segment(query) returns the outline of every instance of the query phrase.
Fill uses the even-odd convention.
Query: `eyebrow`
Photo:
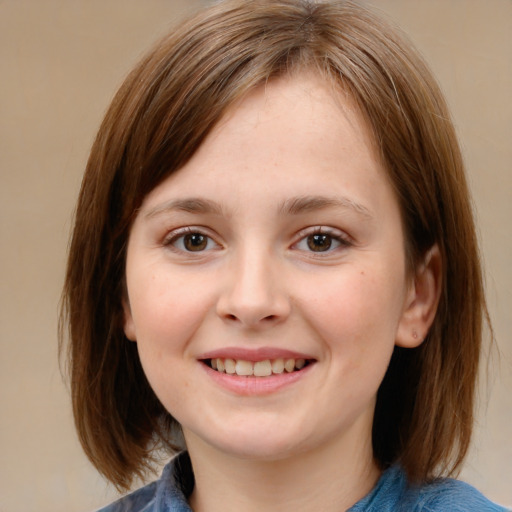
[[[337,208],[349,209],[371,220],[374,216],[367,207],[351,199],[340,196],[331,197],[321,196],[299,196],[301,197],[292,198],[284,202],[279,209],[280,212],[285,214],[294,215],[330,208],[334,207]]]
[[[341,208],[351,210],[371,220],[374,217],[370,210],[363,205],[349,198],[337,196],[333,197],[319,196],[300,196],[286,200],[279,206],[278,211],[280,214],[291,215],[297,215],[329,208]],[[148,211],[144,216],[147,218],[152,218],[161,214],[176,211],[182,211],[197,214],[208,214],[223,215],[224,210],[220,204],[214,201],[206,199],[193,197],[191,198],[175,199],[156,206]]]
[[[152,218],[160,214],[175,211],[181,211],[199,214],[213,214],[222,215],[223,210],[219,204],[210,200],[199,198],[186,198],[180,199],[172,200],[156,206],[148,211],[145,215],[146,218]]]

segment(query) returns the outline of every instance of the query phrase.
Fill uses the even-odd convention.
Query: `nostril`
[[[268,316],[263,316],[259,321],[266,323],[271,323],[276,321],[279,317],[278,315],[266,315]],[[242,319],[240,318],[235,314],[229,313],[224,316],[225,319],[231,321],[237,322]]]

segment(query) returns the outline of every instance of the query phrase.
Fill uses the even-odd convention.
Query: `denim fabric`
[[[405,474],[399,466],[393,466],[384,472],[374,489],[364,498],[350,508],[348,512],[508,512],[505,508],[491,502],[478,491],[468,484],[457,480],[445,478],[420,486],[413,486],[408,484]]]
[[[399,466],[394,466],[385,471],[372,491],[361,500],[350,508],[347,512],[508,512],[505,508],[492,503],[470,485],[453,479],[440,479],[430,484],[419,486],[412,486],[408,484],[404,473]],[[97,512],[192,512],[187,502],[187,496],[193,491],[194,479],[188,454],[184,452],[171,461],[165,468],[160,479],[122,498]]]

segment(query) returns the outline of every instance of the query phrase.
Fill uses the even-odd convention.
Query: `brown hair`
[[[443,288],[437,314],[426,341],[416,349],[396,349],[378,394],[373,433],[374,455],[383,468],[399,460],[413,482],[458,469],[467,451],[472,429],[474,396],[482,333],[482,319],[487,318],[475,230],[461,154],[447,108],[435,80],[412,45],[398,31],[357,3],[348,1],[312,2],[297,0],[227,0],[202,11],[154,47],[127,78],[111,104],[93,146],[79,197],[63,295],[62,324],[69,327],[69,366],[74,414],[80,441],[95,467],[119,487],[128,487],[134,475],[142,476],[158,446],[175,449],[173,432],[176,422],[158,401],[146,379],[138,357],[136,344],[125,340],[122,306],[126,245],[132,221],[145,196],[166,177],[186,163],[230,105],[253,88],[278,75],[312,68],[351,94],[369,123],[401,208],[407,243],[407,258],[411,269],[432,245],[438,243],[443,263]]]

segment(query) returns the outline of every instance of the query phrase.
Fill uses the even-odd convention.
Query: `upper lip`
[[[223,359],[228,358],[238,360],[243,360],[253,362],[268,360],[273,360],[281,358],[286,359],[299,359],[314,360],[315,358],[310,355],[286,349],[271,347],[264,347],[251,349],[239,347],[226,347],[220,349],[209,351],[203,354],[198,357],[199,360],[214,359],[218,358]]]

